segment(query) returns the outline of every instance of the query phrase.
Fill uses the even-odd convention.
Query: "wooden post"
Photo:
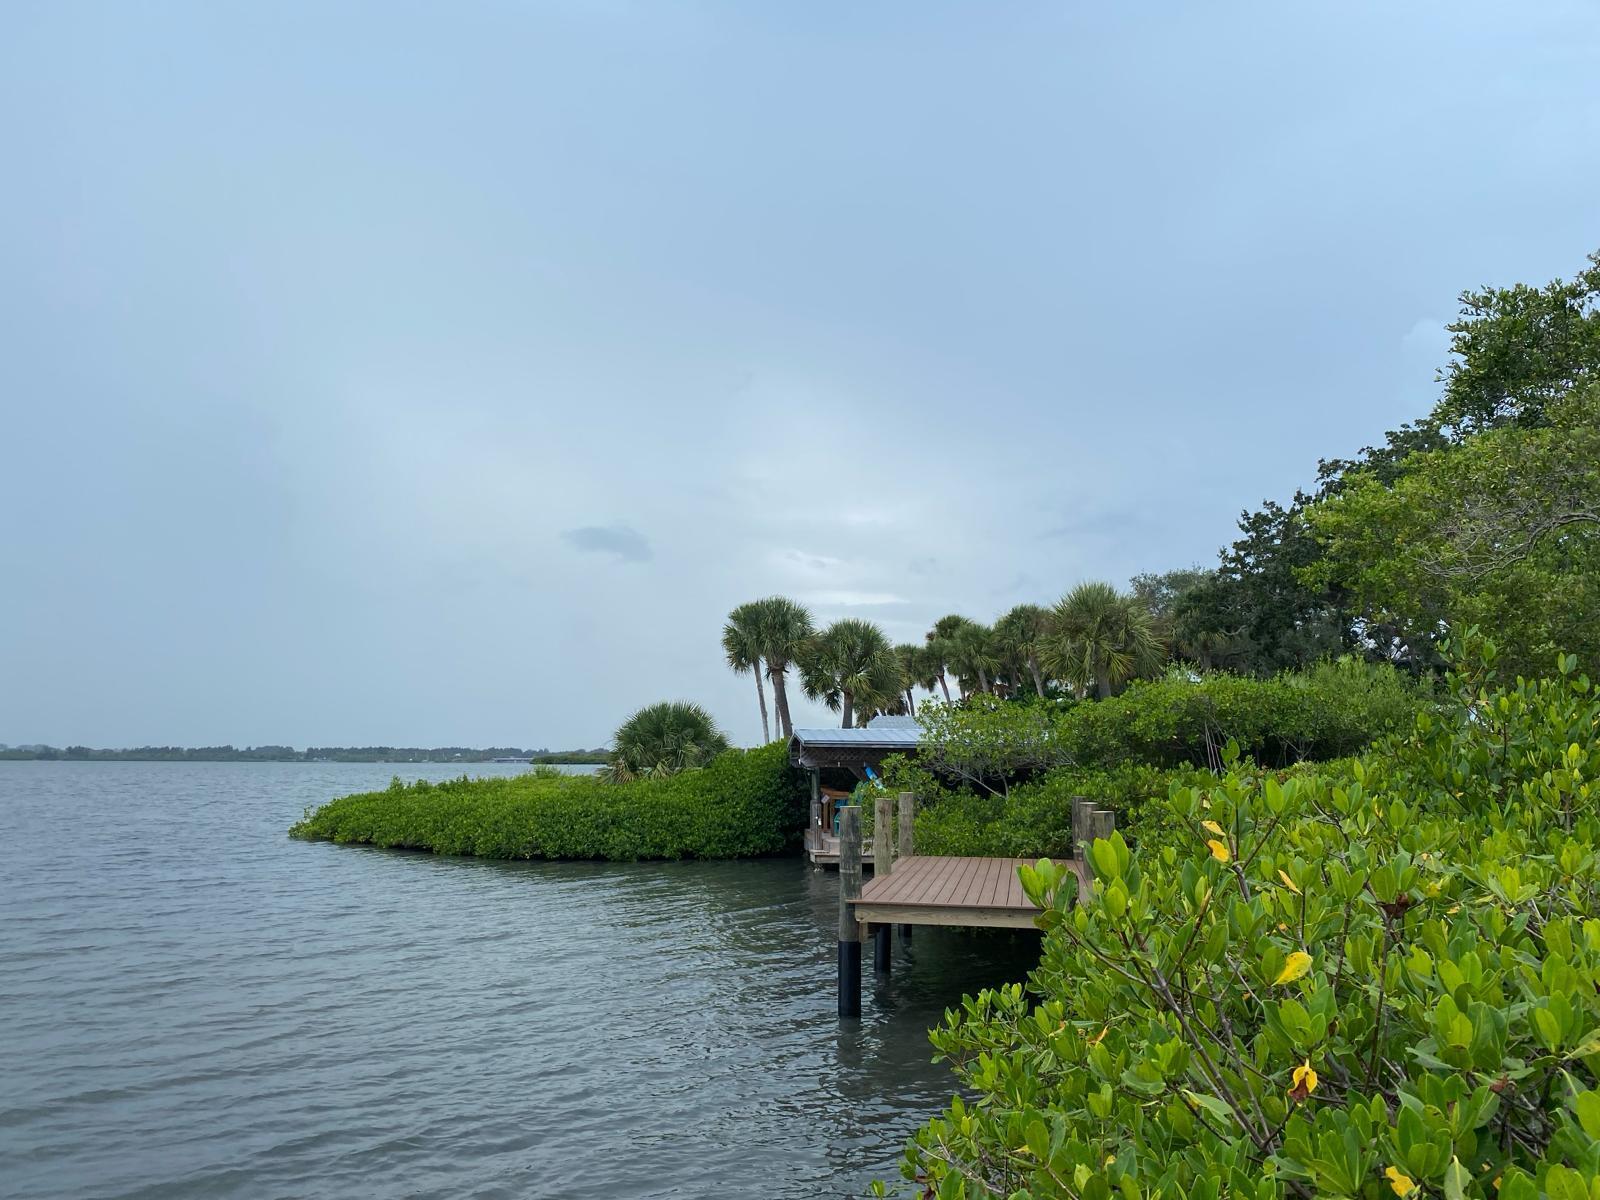
[[[898,798],[898,857],[909,857],[913,854],[914,834],[914,813],[915,795],[910,792],[901,792]]]
[[[814,768],[809,771],[810,781],[810,829],[815,830],[820,828],[822,824],[821,799],[820,792],[820,773],[818,769]]]
[[[893,868],[894,802],[887,794],[875,796],[873,846],[875,879],[889,875]],[[892,965],[891,942],[891,927],[887,923],[874,926],[874,973],[885,974],[890,972]]]
[[[905,858],[912,856],[914,852],[914,818],[915,796],[910,792],[901,792],[898,797],[898,857]],[[913,925],[903,924],[898,928],[903,941],[911,941]]]
[[[1081,797],[1072,797],[1070,805],[1071,835],[1073,857],[1078,860],[1084,860],[1086,856],[1084,852],[1087,834],[1087,811],[1090,805],[1088,799]]]
[[[887,795],[878,795],[874,801],[874,818],[873,847],[875,876],[887,875],[892,871],[894,823],[893,802]]]
[[[840,903],[838,933],[838,1015],[842,1018],[860,1016],[861,962],[860,930],[851,901],[859,897],[862,884],[862,842],[859,806],[845,806],[840,809],[840,854],[839,859]]]
[[[1088,828],[1087,837],[1089,842],[1096,840],[1111,837],[1115,827],[1115,815],[1113,811],[1091,806],[1088,816]]]

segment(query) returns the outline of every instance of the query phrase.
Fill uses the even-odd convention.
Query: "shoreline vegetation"
[[[610,760],[610,751],[603,748],[554,752],[546,749],[440,747],[434,748],[366,747],[314,747],[303,750],[277,745],[237,748],[230,746],[189,748],[166,746],[149,746],[121,749],[96,749],[80,746],[61,748],[38,744],[21,746],[0,746],[0,761],[260,762],[417,763],[466,763],[525,762],[531,765],[603,765]]]
[[[289,832],[299,839],[504,859],[567,859],[616,860],[755,857],[781,853],[796,846],[805,817],[808,794],[804,775],[789,766],[787,747],[776,744],[749,751],[726,750],[702,768],[667,775],[615,781],[586,775],[566,775],[547,768],[519,776],[405,784],[397,779],[386,790],[341,797],[309,812]]]

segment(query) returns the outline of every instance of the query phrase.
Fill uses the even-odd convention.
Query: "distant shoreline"
[[[436,749],[373,747],[321,747],[298,751],[288,747],[235,748],[231,747],[181,748],[177,747],[144,747],[122,750],[106,750],[76,747],[27,746],[23,747],[0,747],[0,762],[15,761],[110,762],[203,762],[340,763],[414,765],[504,765],[599,766],[608,761],[609,754],[602,749],[561,752],[521,751],[511,748],[472,749],[451,747]]]

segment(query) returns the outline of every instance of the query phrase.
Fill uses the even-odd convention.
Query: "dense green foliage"
[[[338,798],[309,814],[290,831],[297,838],[509,859],[607,859],[614,860],[739,857],[777,853],[793,845],[804,818],[806,791],[802,775],[789,767],[785,747],[775,745],[750,752],[725,752],[707,766],[661,778],[612,783],[591,777],[532,774],[512,778],[464,779],[443,783],[392,784],[387,790]]]
[[[1244,755],[1268,767],[1345,756],[1363,748],[1384,733],[1409,725],[1421,700],[1418,688],[1408,677],[1391,668],[1348,659],[1266,679],[1212,673],[1196,680],[1175,675],[1135,684],[1124,693],[1102,703],[1074,705],[1060,722],[1063,752],[1073,764],[1111,765],[1126,761],[1163,765],[1191,764],[1220,768],[1223,748],[1232,741]]]
[[[918,758],[886,762],[886,787],[918,793],[917,846],[925,854],[1069,857],[1071,799],[1083,796],[1117,812],[1119,827],[1146,844],[1168,838],[1172,828],[1164,801],[1172,785],[1201,786],[1226,765],[1257,771],[1352,755],[1386,734],[1409,729],[1425,702],[1421,688],[1405,674],[1381,665],[1346,660],[1267,680],[1225,675],[1168,677],[1138,684],[1108,701],[1011,704],[985,697],[961,706],[928,705],[922,710],[927,739]]]
[[[1451,703],[1419,713],[1414,728],[1356,759],[1286,775],[1243,770],[1172,790],[1164,805],[1181,839],[1132,852],[1120,834],[1092,845],[1093,892],[1078,902],[1076,881],[1048,861],[1024,870],[1024,888],[1045,908],[1043,961],[1027,985],[986,991],[950,1014],[932,1038],[967,1093],[915,1138],[905,1166],[923,1194],[950,1197],[1190,1198],[1312,1196],[1591,1200],[1600,1190],[1600,920],[1595,919],[1600,848],[1600,690],[1566,657],[1559,678],[1497,687],[1484,669],[1451,678]]]
[[[1538,425],[1508,424],[1454,444],[1408,456],[1399,475],[1388,481],[1372,470],[1351,474],[1338,494],[1308,510],[1308,519],[1326,551],[1311,575],[1344,588],[1361,608],[1394,629],[1409,644],[1421,644],[1446,623],[1469,623],[1493,630],[1507,664],[1525,672],[1535,671],[1563,648],[1592,664],[1600,659],[1600,381],[1540,403]]]
[[[1139,764],[1111,769],[1060,768],[1010,788],[1006,795],[997,796],[965,790],[924,792],[917,815],[915,834],[918,853],[933,855],[1071,858],[1070,804],[1075,797],[1089,798],[1117,812],[1119,823],[1147,828],[1153,808],[1165,799],[1173,782],[1197,784],[1212,777],[1200,768],[1167,769]]]
[[[638,709],[614,733],[611,755],[603,773],[605,778],[613,782],[625,782],[642,778],[663,778],[682,771],[706,765],[729,748],[729,742],[704,707],[688,702],[668,701]]]
[[[919,761],[925,771],[964,781],[984,791],[1004,791],[1012,779],[1061,766],[1104,768],[1130,764],[1220,767],[1223,749],[1231,741],[1243,755],[1268,766],[1349,755],[1381,735],[1409,725],[1425,695],[1419,684],[1391,667],[1348,659],[1265,680],[1232,675],[1171,672],[1160,679],[1137,682],[1121,695],[1097,702],[1005,703],[991,697],[974,698],[964,705],[923,705],[919,719],[924,732]]]

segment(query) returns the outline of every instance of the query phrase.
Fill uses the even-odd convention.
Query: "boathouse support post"
[[[874,817],[873,846],[875,879],[889,875],[893,870],[894,801],[886,794],[877,796],[874,801]],[[892,965],[891,925],[885,923],[874,925],[874,973],[883,974],[890,972]]]
[[[897,858],[909,858],[914,852],[914,820],[915,794],[908,791],[899,793],[898,802]],[[909,924],[903,924],[898,927],[902,941],[911,941],[913,926]]]
[[[862,884],[862,836],[859,806],[845,806],[840,809],[840,843],[839,864],[840,898],[838,933],[838,1014],[841,1018],[859,1017],[861,1000],[861,953],[860,930],[852,903],[860,895]]]

